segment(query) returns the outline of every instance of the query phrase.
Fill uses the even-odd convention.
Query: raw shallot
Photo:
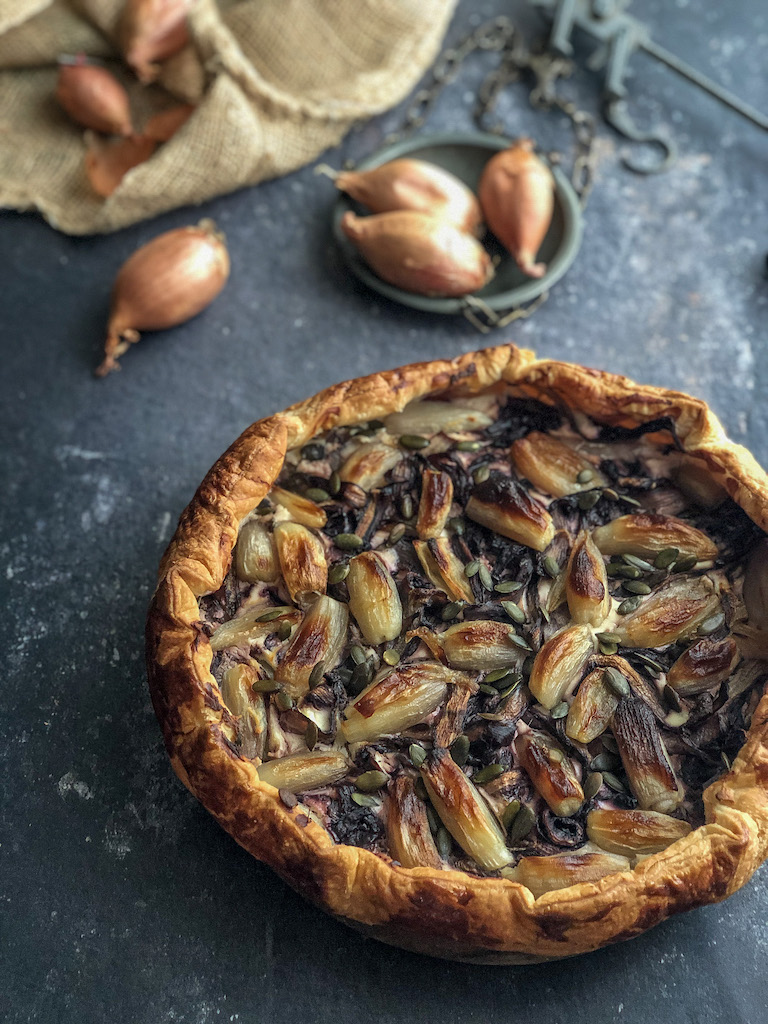
[[[546,263],[536,263],[536,256],[550,226],[554,207],[554,179],[550,169],[533,153],[533,142],[529,139],[521,139],[508,149],[494,156],[485,167],[479,185],[479,197],[486,223],[499,240],[510,252],[523,272],[530,277],[541,278],[546,271]]]
[[[139,331],[164,329],[183,323],[206,308],[220,293],[229,275],[229,256],[222,237],[211,220],[203,220],[196,226],[172,230],[157,237],[136,251],[122,266],[114,282],[104,359],[95,372],[101,377],[119,367],[117,360],[132,344],[139,340]]]
[[[87,62],[85,57],[79,56],[73,59],[62,58],[60,62],[55,98],[73,120],[84,127],[109,134],[128,136],[133,132],[128,95],[124,88],[107,69]]]
[[[159,73],[158,63],[178,52],[189,42],[186,18],[190,0],[127,0],[119,27],[119,41],[127,63],[133,68],[142,83],[154,81]]]

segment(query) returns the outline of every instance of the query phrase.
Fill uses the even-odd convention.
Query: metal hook
[[[622,164],[631,171],[638,174],[652,174],[659,173],[669,168],[677,157],[677,148],[671,139],[662,135],[642,132],[637,126],[627,108],[626,101],[620,98],[616,98],[607,101],[604,106],[604,119],[619,133],[632,141],[652,144],[661,147],[662,155],[658,163],[649,165],[637,163],[625,156],[622,157]]]

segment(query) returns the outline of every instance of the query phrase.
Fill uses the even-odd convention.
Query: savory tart
[[[436,955],[480,962],[529,962],[571,955],[638,934],[675,912],[722,899],[744,884],[765,856],[768,843],[768,728],[766,602],[768,480],[747,451],[728,441],[713,414],[694,398],[502,346],[451,360],[420,364],[342,384],[250,427],[211,470],[184,515],[164,559],[147,626],[151,692],[175,771],[237,841],[315,903],[376,938]]]

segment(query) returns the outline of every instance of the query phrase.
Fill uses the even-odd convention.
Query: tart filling
[[[225,732],[238,754],[257,764],[259,777],[328,831],[336,842],[364,847],[407,867],[443,867],[516,879],[538,894],[629,868],[704,823],[701,794],[741,747],[767,674],[762,637],[764,534],[666,430],[609,428],[499,388],[455,401],[419,400],[382,420],[331,430],[290,453],[268,497],[242,522],[232,566],[219,592],[200,599],[200,616],[214,653],[212,669],[226,707]]]

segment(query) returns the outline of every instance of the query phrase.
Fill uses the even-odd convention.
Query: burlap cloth
[[[295,170],[341,139],[352,124],[389,108],[408,94],[436,55],[456,0],[195,0],[190,15],[191,45],[166,63],[158,85],[143,88],[121,64],[113,40],[123,0],[0,0],[0,205],[21,210],[37,209],[54,227],[71,234],[107,232],[185,204],[194,203]],[[145,163],[131,170],[108,200],[94,195],[85,176],[83,130],[72,123],[53,98],[58,54],[81,52],[104,60],[129,90],[136,129],[140,131],[150,114],[183,100],[197,105],[191,119]]]

